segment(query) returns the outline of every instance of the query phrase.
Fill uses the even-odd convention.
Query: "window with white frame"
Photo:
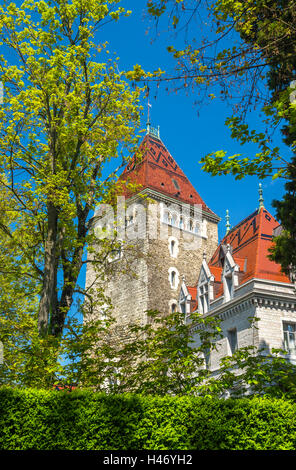
[[[198,290],[199,296],[199,303],[200,313],[204,314],[208,312],[209,308],[209,289],[208,282],[204,282],[203,284],[199,285]]]
[[[176,243],[175,240],[171,240],[170,243],[170,251],[172,256],[175,256],[176,247]]]
[[[194,231],[197,235],[200,231],[200,227],[198,223],[195,223]]]
[[[284,343],[284,347],[286,351],[290,354],[296,354],[296,323],[290,322],[283,322]]]
[[[177,214],[173,213],[172,214],[172,218],[171,225],[172,225],[176,227],[177,227],[177,223],[178,219]]]
[[[164,223],[168,224],[168,219],[169,221],[168,216],[169,215],[168,211],[164,211],[162,220],[163,220]]]
[[[179,282],[179,274],[176,268],[171,267],[168,271],[169,273],[169,280],[171,288],[175,290],[177,289]]]
[[[204,258],[202,264],[197,286],[197,291],[198,309],[201,314],[206,314],[210,309],[210,301],[213,300],[213,285],[214,279],[207,264],[204,254]]]
[[[178,241],[176,237],[170,236],[168,242],[169,252],[171,256],[171,257],[176,258],[178,254],[179,249],[178,245]]]
[[[174,289],[176,286],[176,273],[175,271],[171,271],[171,285]]]
[[[230,252],[229,247],[225,256],[224,263],[222,279],[223,279],[224,302],[230,301],[234,296],[235,289],[238,285],[238,278],[239,266],[235,262]]]
[[[235,328],[228,330],[227,335],[228,339],[229,347],[231,354],[234,354],[238,347],[237,333],[237,329]]]

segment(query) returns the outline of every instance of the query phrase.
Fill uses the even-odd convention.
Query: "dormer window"
[[[206,314],[210,309],[210,301],[212,301],[214,297],[213,288],[214,278],[207,264],[205,257],[204,257],[198,281],[198,292],[197,296],[198,298],[198,309],[201,314]]]
[[[234,294],[234,290],[238,285],[238,276],[239,266],[235,262],[230,251],[230,247],[228,247],[227,251],[224,258],[224,263],[222,277],[223,282],[224,298],[224,302],[227,302],[233,298]]]
[[[233,298],[233,278],[232,273],[226,273],[224,277],[225,280],[224,285],[224,293],[225,301],[227,301]]]
[[[185,282],[185,278],[184,277],[181,286],[179,297],[179,307],[178,307],[180,312],[185,314],[185,318],[186,318],[186,314],[190,312],[191,308],[191,303],[192,297],[188,290],[188,289]]]
[[[178,182],[174,179],[172,179],[172,181],[176,189],[179,190],[180,188]]]
[[[201,312],[202,313],[204,314],[208,312],[209,310],[209,292],[208,285],[206,282],[205,284],[200,286],[198,290],[199,294],[199,304]]]

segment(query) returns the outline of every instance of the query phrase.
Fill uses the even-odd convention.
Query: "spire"
[[[226,235],[229,233],[230,229],[230,225],[229,220],[230,220],[228,208],[226,211]]]
[[[160,140],[160,127],[155,128],[151,126],[150,117],[150,109],[152,106],[149,101],[149,95],[148,93],[147,110],[147,122],[146,127],[147,131],[146,134],[148,135],[152,135],[150,136],[155,137]]]
[[[262,185],[263,184],[259,183],[259,210],[260,211],[262,207],[264,210],[264,203],[263,194]]]

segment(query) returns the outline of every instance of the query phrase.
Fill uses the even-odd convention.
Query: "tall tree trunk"
[[[38,327],[40,335],[46,334],[48,329],[49,317],[57,308],[57,294],[56,290],[57,286],[57,261],[56,257],[57,237],[57,224],[58,218],[56,209],[52,203],[48,201],[48,228],[47,239],[45,245],[45,256],[44,271],[43,286],[39,305],[38,318]]]

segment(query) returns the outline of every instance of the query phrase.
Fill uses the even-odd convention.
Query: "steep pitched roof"
[[[190,307],[190,311],[192,312],[196,310],[198,304],[197,299],[197,286],[187,286],[188,292],[191,296]]]
[[[233,258],[240,269],[239,274],[239,284],[241,285],[253,278],[290,283],[288,276],[281,272],[281,266],[278,264],[268,259],[269,249],[272,245],[273,232],[274,228],[278,226],[278,222],[274,218],[267,210],[262,208],[256,211],[246,218],[231,230],[222,240],[209,263],[209,267],[217,282],[221,282],[221,274],[222,270],[221,263],[221,246],[230,245]],[[216,292],[217,297],[222,294],[222,285]]]
[[[146,188],[155,190],[174,199],[193,205],[200,204],[205,211],[214,214],[205,203],[188,179],[165,146],[162,141],[158,138],[147,133],[139,148],[140,159],[135,156],[135,154],[124,170],[120,178],[121,181],[126,180],[141,185],[140,191]],[[125,194],[126,198],[132,194],[128,191]]]
[[[197,295],[197,286],[187,286],[188,291],[192,298],[192,299],[196,299]]]

